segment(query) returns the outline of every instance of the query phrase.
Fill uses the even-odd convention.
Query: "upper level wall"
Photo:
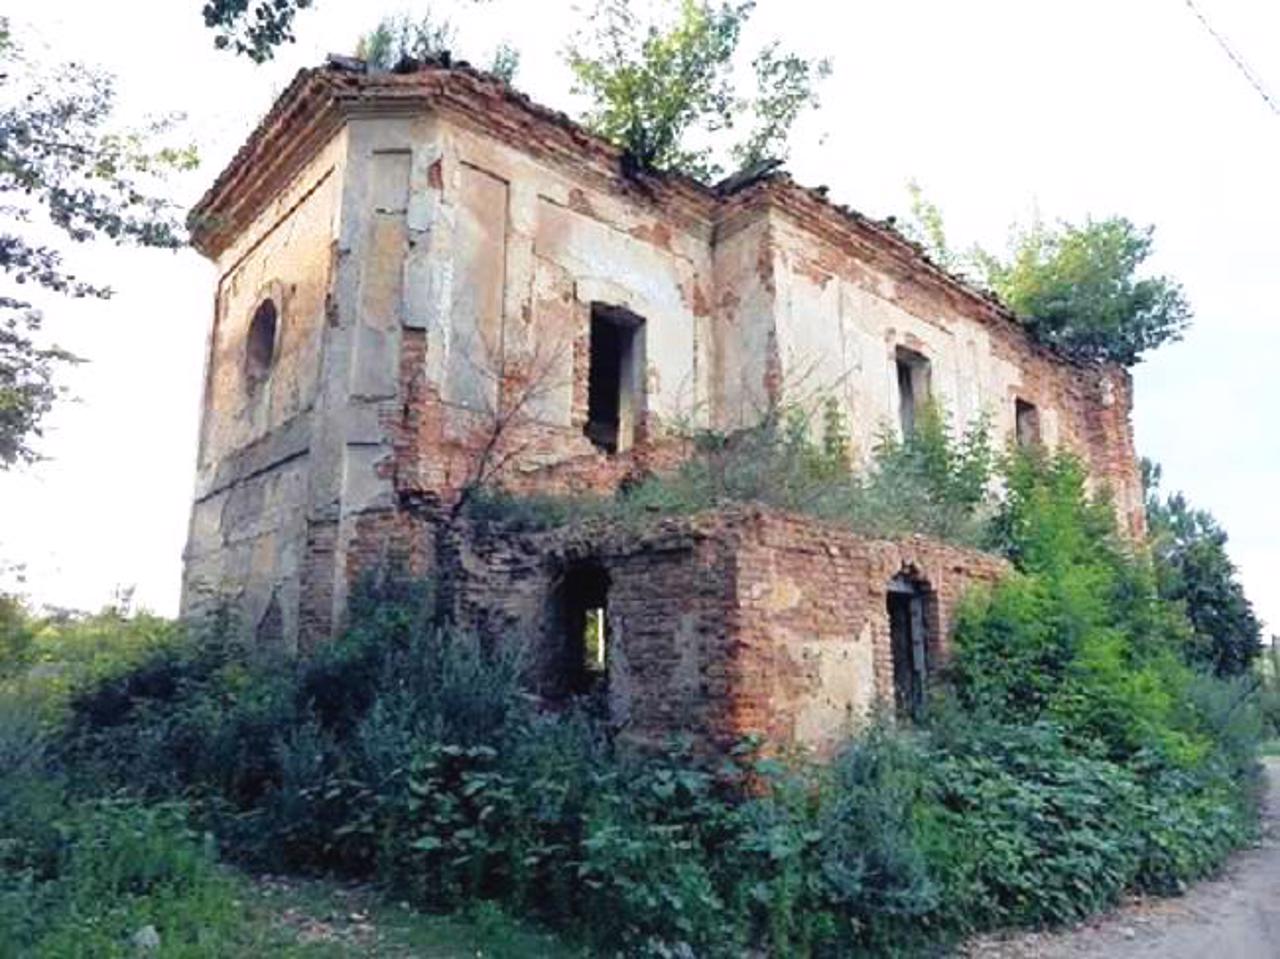
[[[1035,405],[1041,439],[1050,448],[1067,447],[1083,457],[1095,488],[1110,487],[1121,515],[1134,533],[1142,531],[1141,489],[1129,418],[1131,400],[1129,376],[1119,368],[1087,368],[1068,363],[1032,343],[1026,333],[1009,320],[991,317],[986,306],[973,304],[886,257],[877,257],[838,243],[782,212],[770,215],[775,267],[777,360],[784,393],[805,398],[824,393],[838,397],[846,414],[856,454],[865,462],[883,432],[899,432],[900,394],[897,378],[897,349],[903,346],[929,360],[930,392],[958,428],[988,416],[996,446],[1015,440],[1015,404],[1019,400]]]
[[[342,185],[340,165],[345,137],[336,137],[216,260],[219,276],[207,366],[205,406],[199,456],[203,468],[255,442],[313,404],[319,375],[321,338],[338,200]],[[268,296],[276,300],[278,315],[274,357],[266,379],[254,385],[246,375],[245,338],[255,310]]]
[[[529,471],[571,465],[612,475],[612,463],[584,435],[588,408],[589,334],[593,304],[622,309],[643,322],[638,376],[640,404],[633,412],[637,444],[652,438],[662,422],[706,422],[713,374],[709,351],[713,291],[709,224],[692,217],[681,219],[643,197],[618,188],[607,176],[564,170],[451,117],[436,115],[403,135],[403,148],[430,170],[420,196],[411,192],[405,207],[423,206],[421,235],[398,247],[394,242],[378,248],[379,273],[388,277],[386,292],[361,298],[362,310],[391,297],[395,279],[403,278],[401,394],[409,411],[398,431],[395,473],[401,490],[451,492],[473,478],[477,457],[500,427],[502,443],[520,445],[509,472],[516,477]]]
[[[715,301],[708,348],[713,377],[708,393],[711,425],[718,429],[732,430],[756,423],[777,399],[781,383],[778,363],[775,313],[777,301],[775,239],[770,217],[755,210],[744,210],[728,217],[717,226],[713,251]]]
[[[646,194],[611,171],[550,163],[528,144],[509,142],[450,113],[425,112],[416,116],[354,119],[361,187],[356,211],[367,237],[358,249],[357,351],[378,355],[379,387],[362,395],[397,396],[403,413],[377,458],[395,446],[394,478],[398,491],[447,495],[476,478],[486,456],[504,463],[507,484],[536,489],[609,488],[635,463],[632,456],[604,456],[585,437],[592,305],[619,307],[643,320],[640,405],[634,412],[639,456],[669,422],[730,429],[750,424],[780,398],[834,394],[846,410],[857,453],[865,461],[883,430],[896,428],[899,418],[895,350],[906,346],[930,360],[932,393],[959,426],[989,416],[997,443],[1014,434],[1016,399],[1035,404],[1042,441],[1081,452],[1096,480],[1114,488],[1124,515],[1140,526],[1141,503],[1128,420],[1128,380],[1122,371],[1086,370],[1064,362],[1032,344],[1016,323],[930,272],[821,222],[802,220],[769,200],[723,201],[704,217]]]

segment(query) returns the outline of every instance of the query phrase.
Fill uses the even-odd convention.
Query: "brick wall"
[[[906,574],[923,588],[931,671],[945,665],[956,606],[964,592],[973,586],[992,584],[1008,571],[1007,563],[995,556],[919,537],[896,541],[872,540],[798,516],[769,511],[750,511],[736,524],[734,632],[739,643],[728,733],[760,732],[776,742],[801,742],[821,749],[834,743],[876,703],[893,704],[893,667],[887,607],[887,586],[896,575]]]
[[[662,519],[634,529],[596,523],[551,532],[520,533],[462,523],[451,532],[444,566],[448,606],[458,623],[490,641],[524,643],[537,685],[552,699],[563,638],[556,635],[551,603],[560,580],[574,564],[590,561],[604,568],[610,580],[607,608],[610,631],[608,697],[611,717],[628,741],[657,747],[673,734],[688,733],[704,746],[724,746],[747,734],[761,734],[774,743],[798,743],[825,750],[867,716],[877,701],[893,702],[893,669],[886,601],[888,580],[905,571],[926,586],[931,662],[943,665],[956,604],[969,586],[995,582],[1008,568],[997,557],[921,538],[894,542],[869,540],[805,517],[755,508],[731,508],[678,519]]]

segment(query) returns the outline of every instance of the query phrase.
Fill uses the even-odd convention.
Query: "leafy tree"
[[[500,43],[493,53],[488,69],[492,73],[508,83],[512,83],[518,70],[520,62],[520,51],[507,43]]]
[[[765,47],[754,59],[752,64],[757,84],[757,94],[751,106],[755,121],[754,127],[746,139],[733,147],[733,157],[739,169],[746,169],[768,160],[784,159],[788,152],[788,138],[795,121],[806,108],[818,106],[813,87],[831,74],[831,64],[828,59],[810,60],[795,54],[780,51],[778,42],[774,41]]]
[[[215,44],[219,49],[230,49],[259,63],[270,60],[279,44],[294,42],[293,23],[297,12],[312,6],[312,0],[209,0],[202,9],[205,25],[216,31]]]
[[[1191,310],[1179,284],[1165,276],[1139,278],[1138,271],[1152,253],[1154,227],[1139,227],[1121,216],[1099,220],[1087,219],[1082,226],[1063,222],[1052,228],[1037,218],[1029,227],[1014,229],[1006,259],[977,250],[974,258],[992,289],[1021,317],[1035,338],[1080,361],[1109,361],[1132,366],[1147,351],[1179,338],[1191,319]]]
[[[1139,270],[1152,252],[1154,227],[1139,228],[1126,218],[1088,219],[1080,226],[1063,221],[1051,228],[1036,215],[1028,226],[1013,226],[1006,254],[995,254],[976,245],[961,253],[948,243],[942,212],[915,180],[909,182],[910,214],[897,227],[944,269],[972,276],[998,294],[1039,341],[1080,362],[1112,361],[1127,366],[1138,362],[1146,351],[1179,339],[1191,319],[1191,310],[1179,284],[1166,276],[1138,277]]]
[[[593,104],[585,116],[588,126],[625,149],[639,168],[680,171],[705,180],[723,172],[711,145],[695,142],[731,129],[739,115],[751,114],[753,127],[729,152],[741,167],[769,159],[785,159],[788,132],[804,107],[816,105],[815,84],[831,72],[828,60],[809,60],[780,51],[776,42],[765,47],[752,62],[758,90],[752,98],[739,95],[733,79],[733,61],[745,25],[755,8],[752,1],[714,5],[706,0],[682,0],[667,21],[643,21],[624,0],[600,0],[588,28],[573,40],[566,54],[576,80],[574,91],[589,97]]]
[[[1151,567],[1118,533],[1111,504],[1087,495],[1085,469],[1074,456],[1033,451],[1013,454],[1004,471],[1006,493],[996,525],[998,545],[1018,571],[987,592],[978,591],[967,600],[956,621],[953,678],[963,704],[1000,722],[1020,724],[1050,721],[1068,730],[1073,741],[1101,745],[1112,759],[1126,761],[1146,748],[1179,763],[1194,758],[1197,735],[1183,724],[1178,704],[1185,700],[1194,673],[1176,655],[1188,628],[1176,607],[1160,601]]]
[[[1161,471],[1157,465],[1145,460],[1143,464],[1147,517],[1159,593],[1163,598],[1182,604],[1193,630],[1186,647],[1187,658],[1194,664],[1211,669],[1220,677],[1246,673],[1262,648],[1262,627],[1238,579],[1237,570],[1226,552],[1227,535],[1209,512],[1192,508],[1180,492],[1161,497],[1159,487]]]
[[[215,31],[215,46],[248,57],[258,64],[273,58],[276,48],[295,41],[294,24],[297,14],[313,6],[314,0],[207,0],[202,9],[205,26]],[[471,0],[477,4],[486,0]]]
[[[112,125],[115,91],[110,76],[73,63],[47,69],[27,58],[11,34],[7,21],[0,17],[0,209],[5,221],[0,227],[0,468],[37,458],[31,443],[59,392],[54,375],[60,365],[76,360],[69,351],[40,343],[41,314],[24,293],[31,287],[78,298],[109,298],[110,288],[78,277],[65,267],[58,240],[80,243],[95,238],[154,247],[177,248],[184,239],[172,205],[151,191],[165,171],[194,167],[196,159],[193,148],[149,150],[146,143],[169,127],[166,121],[142,130],[121,130]]]

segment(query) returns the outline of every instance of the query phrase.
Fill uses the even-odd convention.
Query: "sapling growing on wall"
[[[909,183],[910,216],[898,227],[941,267],[968,276],[992,290],[1020,319],[1034,338],[1079,363],[1111,362],[1132,367],[1154,348],[1181,339],[1193,314],[1180,284],[1168,276],[1148,274],[1143,267],[1154,252],[1154,226],[1141,227],[1121,216],[1048,224],[1037,213],[1028,224],[1014,224],[1004,253],[993,252],[976,245],[961,253],[949,244],[941,211],[914,180]]]
[[[743,94],[734,80],[734,63],[743,29],[754,10],[754,2],[715,4],[702,0],[660,4],[651,19],[639,15],[632,5],[618,0],[600,0],[586,27],[574,37],[565,53],[575,77],[575,91],[590,99],[584,118],[588,127],[621,146],[639,169],[678,171],[707,181],[722,174],[728,161],[740,168],[768,159],[785,160],[791,129],[803,109],[817,106],[817,84],[831,72],[830,60],[809,58],[781,50],[776,42],[768,44],[751,62],[757,86],[755,94]],[[717,139],[733,141],[727,154],[713,145]],[[742,134],[736,129],[744,115],[751,118],[751,126]]]

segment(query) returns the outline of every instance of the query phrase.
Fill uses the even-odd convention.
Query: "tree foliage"
[[[272,59],[278,46],[295,41],[294,26],[297,14],[313,6],[315,0],[208,0],[201,9],[205,26],[215,31],[215,46],[248,57],[256,63],[262,63]],[[471,0],[477,4],[486,0]]]
[[[1097,220],[1090,218],[1080,225],[1063,222],[1052,228],[1037,218],[1027,227],[1015,228],[1005,258],[979,251],[975,258],[988,285],[1016,312],[1037,339],[1080,361],[1112,361],[1126,366],[1136,364],[1147,351],[1180,338],[1191,318],[1191,310],[1179,284],[1165,276],[1139,277],[1139,270],[1152,253],[1154,227],[1139,227],[1121,216]]]
[[[937,264],[945,269],[960,269],[962,260],[951,248],[948,242],[943,217],[939,206],[929,199],[918,181],[912,179],[906,184],[910,200],[910,218],[899,225],[900,230],[907,238],[920,245]]]
[[[713,4],[704,0],[687,0],[659,5],[666,18],[644,19],[624,0],[600,0],[587,28],[573,39],[566,54],[576,80],[574,90],[593,101],[584,118],[590,128],[623,147],[640,168],[678,171],[709,180],[724,171],[709,140],[733,128],[738,117],[750,114],[753,126],[729,151],[740,168],[768,159],[785,159],[790,129],[804,108],[816,105],[816,83],[831,72],[828,60],[811,60],[781,50],[775,41],[762,49],[751,62],[758,89],[752,97],[739,93],[734,78],[734,61],[745,25],[754,10],[754,1]]]
[[[1181,338],[1193,315],[1179,283],[1166,276],[1141,276],[1142,267],[1153,251],[1154,226],[1139,227],[1120,215],[1076,224],[1063,221],[1050,227],[1037,214],[1028,225],[1014,225],[1004,254],[991,252],[977,245],[961,252],[949,244],[942,212],[915,181],[909,181],[910,215],[897,225],[903,234],[921,247],[942,268],[970,276],[996,293],[1018,316],[1035,339],[1080,362],[1113,362],[1128,366],[1137,363],[1146,352]]]
[[[1159,486],[1161,472],[1159,466],[1144,460],[1144,479],[1147,493],[1146,511],[1159,593],[1164,598],[1183,605],[1193,631],[1185,649],[1189,661],[1225,677],[1246,672],[1262,648],[1262,627],[1238,579],[1237,570],[1226,552],[1227,535],[1210,513],[1191,507],[1180,492],[1161,497]]]
[[[171,126],[167,120],[143,129],[121,129],[114,124],[115,91],[111,76],[74,63],[48,69],[26,56],[0,18],[0,210],[5,220],[0,236],[0,468],[37,458],[31,443],[58,394],[54,376],[59,366],[75,359],[69,351],[41,342],[41,315],[26,291],[33,288],[77,298],[109,298],[111,288],[75,275],[64,263],[60,242],[80,243],[96,238],[160,248],[177,248],[184,240],[173,206],[154,191],[159,177],[171,169],[192,167],[196,161],[193,149],[151,149],[147,144]]]
[[[1117,532],[1112,504],[1087,496],[1084,468],[1073,456],[1035,452],[1014,456],[1005,471],[1006,495],[997,524],[997,544],[1020,572],[999,584],[987,597],[976,597],[958,619],[955,682],[965,704],[1002,722],[1025,724],[1046,721],[1066,728],[1075,740],[1096,745],[1114,760],[1126,761],[1142,750],[1156,750],[1170,762],[1190,761],[1195,739],[1180,724],[1177,704],[1184,698],[1193,674],[1176,655],[1188,629],[1177,608],[1159,601],[1152,568]]]
[[[201,10],[205,25],[215,31],[215,45],[220,49],[229,49],[258,63],[265,62],[273,57],[275,49],[282,44],[294,42],[293,24],[297,13],[311,6],[313,0],[209,0]]]

